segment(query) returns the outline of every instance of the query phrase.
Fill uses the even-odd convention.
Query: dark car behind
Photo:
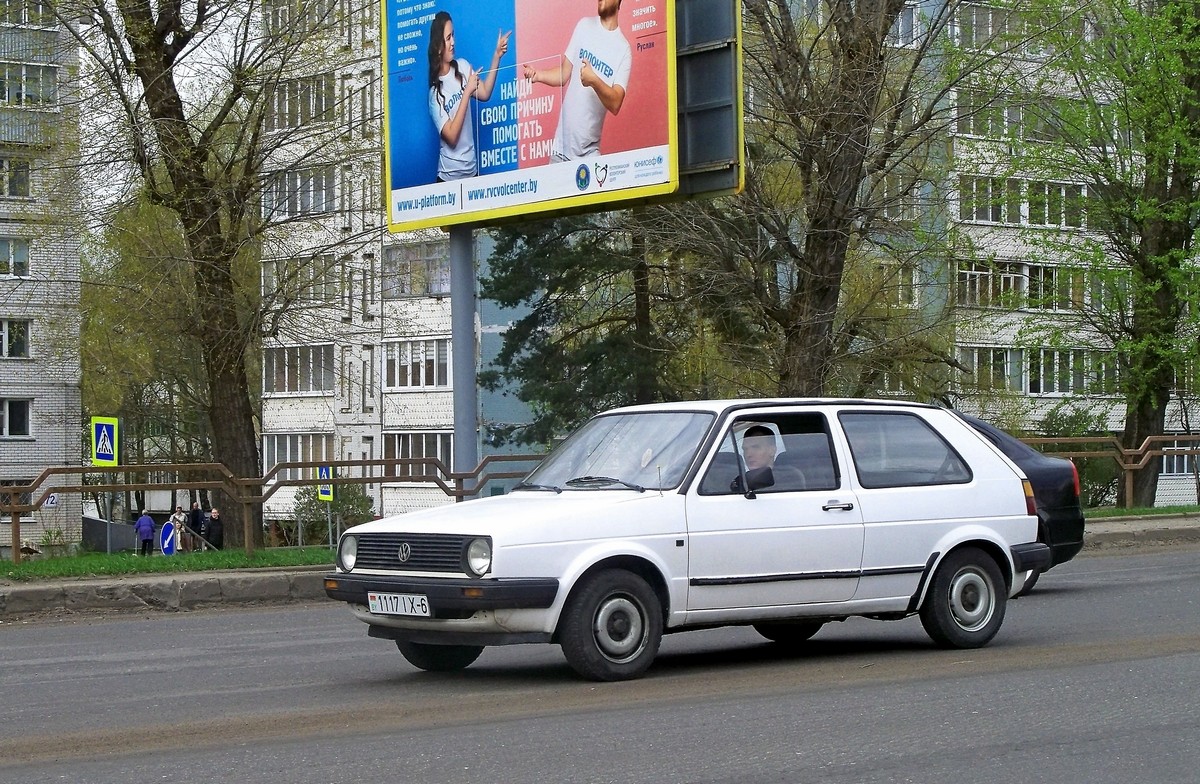
[[[1072,461],[1043,454],[1013,436],[978,418],[958,412],[960,417],[998,448],[1024,471],[1033,488],[1039,523],[1039,540],[1050,546],[1052,557],[1051,568],[1072,558],[1083,548],[1084,518],[1081,504],[1078,471]],[[1039,575],[1034,572],[1027,579],[1021,593],[1029,592]]]

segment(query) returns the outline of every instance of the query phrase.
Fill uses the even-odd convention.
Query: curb
[[[70,614],[93,611],[180,611],[222,605],[284,604],[326,599],[322,578],[332,567],[322,566],[314,569],[259,570],[243,572],[181,573],[162,575],[80,580],[27,584],[12,583],[0,584],[0,622],[56,613]]]

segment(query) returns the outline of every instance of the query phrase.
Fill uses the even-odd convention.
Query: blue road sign
[[[166,522],[160,531],[160,549],[164,555],[173,555],[176,551],[176,528],[174,524],[170,522]]]
[[[118,466],[118,419],[109,417],[92,417],[91,421],[92,429],[92,464],[98,466]]]
[[[332,502],[334,498],[333,484],[319,484],[317,491],[318,500],[328,502]],[[332,467],[328,466],[318,466],[318,479],[325,481],[332,479]]]

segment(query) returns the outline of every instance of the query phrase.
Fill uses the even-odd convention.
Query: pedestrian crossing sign
[[[333,484],[319,484],[317,491],[318,500],[328,502],[332,502],[334,498]],[[328,466],[318,466],[318,479],[326,482],[332,479],[332,467]]]
[[[96,466],[118,466],[119,429],[118,419],[111,417],[91,417],[92,433],[92,464]]]

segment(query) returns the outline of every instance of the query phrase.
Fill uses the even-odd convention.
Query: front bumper
[[[480,610],[546,609],[552,605],[558,593],[559,581],[554,578],[473,579],[463,578],[426,578],[334,572],[324,576],[325,593],[333,599],[363,606],[368,605],[367,592],[421,594],[428,598],[432,618],[465,618]]]

